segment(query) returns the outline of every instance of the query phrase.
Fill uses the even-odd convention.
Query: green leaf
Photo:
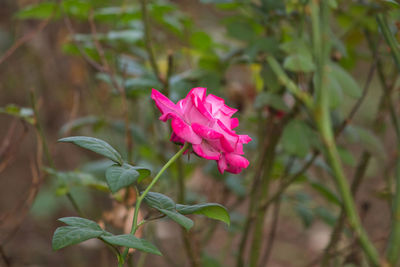
[[[315,69],[315,65],[312,60],[312,58],[303,54],[293,54],[285,58],[283,65],[284,68],[290,71],[297,72],[305,72],[305,73],[314,71]]]
[[[130,44],[135,43],[143,39],[143,32],[138,30],[122,30],[120,31],[112,31],[108,32],[103,38],[100,39],[103,39],[111,41],[123,41]]]
[[[236,18],[231,20],[230,21],[227,25],[227,29],[228,35],[239,40],[244,41],[251,41],[257,38],[257,30],[254,24],[249,21],[244,20]]]
[[[125,163],[122,166],[114,165],[107,168],[106,173],[106,180],[110,190],[114,193],[121,189],[130,185],[138,180],[141,180],[149,176],[151,172],[147,169],[142,167],[135,167]]]
[[[246,48],[245,53],[249,56],[250,60],[254,60],[258,53],[262,52],[266,53],[270,53],[272,54],[276,53],[278,49],[279,43],[276,38],[270,37],[262,37],[260,38],[255,40]]]
[[[53,236],[52,243],[53,250],[56,250],[85,241],[89,239],[100,237],[105,232],[102,230],[96,230],[89,228],[83,228],[75,226],[64,226],[56,229],[56,230]]]
[[[95,222],[94,221],[79,217],[65,217],[63,218],[59,218],[58,220],[70,226],[73,226],[82,228],[86,228],[94,230],[103,231],[103,229]]]
[[[122,234],[124,235],[106,236],[102,236],[101,238],[105,240],[107,242],[114,245],[131,248],[138,249],[138,250],[158,255],[160,255],[161,257],[162,253],[158,250],[159,249],[149,242],[143,239],[140,239],[130,234]]]
[[[32,109],[30,108],[19,107],[19,106],[12,104],[10,104],[3,108],[0,107],[0,114],[5,114],[17,117],[22,119],[26,121],[31,124],[34,124],[35,120],[34,117],[34,113]]]
[[[83,20],[88,18],[89,17],[89,13],[92,7],[90,1],[82,0],[63,0],[62,3],[63,10],[66,14],[77,17],[78,18]]]
[[[121,164],[122,166],[123,162],[121,155],[110,145],[104,141],[96,138],[83,136],[72,136],[74,137],[69,137],[60,139],[57,141],[62,142],[69,142],[102,155],[117,163]]]
[[[333,64],[333,63],[328,66],[330,66],[329,71],[329,75],[327,76],[332,76],[337,82],[342,89],[343,93],[347,95],[352,97],[357,98],[361,97],[362,93],[362,91],[358,84],[350,74],[340,66],[337,64]]]
[[[305,227],[308,228],[310,227],[314,220],[314,216],[313,212],[309,207],[304,204],[300,204],[296,206],[295,209],[297,213],[301,219]]]
[[[341,205],[341,202],[337,195],[330,190],[329,188],[322,184],[316,181],[310,181],[310,183],[311,187],[320,193],[324,198],[330,202],[339,206]]]
[[[310,151],[312,143],[310,138],[313,138],[313,133],[311,129],[303,121],[299,120],[292,120],[284,129],[281,142],[284,149],[286,151],[290,154],[295,155],[302,158],[306,156],[309,151]]]
[[[182,214],[186,215],[191,214],[201,214],[213,219],[219,220],[226,223],[228,226],[230,223],[230,218],[229,214],[224,206],[221,205],[216,203],[206,203],[202,204],[190,205],[185,205],[177,204],[176,207],[177,211]]]
[[[59,11],[57,7],[57,4],[53,2],[44,2],[37,4],[28,6],[16,13],[16,17],[20,19],[46,19],[50,17],[52,15],[57,16],[59,15]]]
[[[342,88],[339,83],[337,79],[332,75],[327,75],[326,80],[327,78],[326,87],[327,91],[328,89],[329,101],[329,107],[335,109],[333,108],[337,108],[343,101],[343,95]]]
[[[254,102],[254,104],[255,108],[259,109],[268,106],[273,107],[274,109],[283,111],[288,112],[289,110],[286,104],[280,95],[268,92],[262,92],[257,95],[257,96]]]
[[[158,211],[162,213],[182,226],[186,229],[189,230],[193,225],[194,224],[192,220],[184,216],[176,211],[176,205],[174,201],[170,198],[160,193],[152,192],[148,192],[144,199],[147,205],[158,210]]]
[[[157,209],[162,213],[165,214],[165,215],[179,224],[187,230],[189,230],[193,227],[194,223],[191,219],[188,218],[174,210],[161,209]]]
[[[174,201],[170,198],[167,196],[160,193],[152,192],[148,192],[144,199],[145,203],[151,207],[158,209],[174,210],[176,209],[176,205]]]

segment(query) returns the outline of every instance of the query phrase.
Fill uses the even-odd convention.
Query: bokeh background
[[[312,91],[312,74],[315,68],[312,58],[309,0],[269,1],[200,0],[146,1],[147,19],[143,20],[143,6],[140,1],[78,0],[47,1],[21,0],[0,0],[0,266],[116,266],[112,253],[102,243],[93,240],[55,252],[51,248],[52,233],[61,224],[56,218],[77,215],[65,194],[70,191],[88,217],[122,234],[129,226],[135,194],[123,192],[112,198],[104,185],[104,171],[111,163],[92,153],[70,145],[57,143],[58,138],[73,135],[86,135],[104,139],[135,163],[149,167],[154,174],[176,150],[176,145],[169,142],[170,127],[158,120],[159,114],[150,98],[151,88],[166,91],[174,102],[185,96],[192,87],[207,87],[209,92],[224,98],[229,105],[238,109],[239,133],[250,135],[254,140],[245,147],[246,156],[250,161],[250,167],[239,175],[217,173],[216,162],[209,162],[192,155],[170,169],[157,186],[157,191],[186,203],[213,202],[224,204],[229,210],[232,222],[230,226],[201,217],[193,217],[196,226],[189,232],[192,248],[203,266],[234,266],[249,204],[249,194],[263,145],[272,127],[291,116],[281,132],[275,151],[269,192],[272,196],[292,174],[296,174],[321,147],[314,126],[297,100],[287,93],[265,60],[265,54],[274,54],[291,78],[304,90]],[[398,74],[388,48],[379,30],[374,14],[384,12],[397,39],[400,14],[394,1],[349,1],[331,0],[331,59],[338,70],[329,83],[331,109],[335,128],[350,117],[338,138],[340,155],[350,182],[366,151],[370,156],[361,185],[357,187],[356,203],[367,232],[380,251],[384,251],[390,227],[390,197],[392,192],[396,150],[394,131],[389,121],[389,101],[394,101],[394,109],[398,112]],[[340,201],[330,175],[330,170],[323,157],[317,156],[308,169],[286,188],[266,213],[263,236],[263,256],[268,266],[319,266],[318,256],[323,253],[340,212]],[[164,257],[135,253],[132,260],[142,262],[143,266],[194,266],[188,259],[181,227],[168,220],[164,219],[150,224],[138,234],[154,242],[163,253]],[[359,247],[345,224],[344,234],[333,257],[339,265],[366,265]],[[179,173],[183,173],[185,186],[184,198],[179,183]],[[126,117],[129,121],[130,147],[126,134]],[[43,139],[48,147],[49,156],[43,148]],[[356,107],[354,116],[347,115]]]

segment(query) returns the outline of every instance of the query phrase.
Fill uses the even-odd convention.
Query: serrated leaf
[[[96,138],[83,136],[72,136],[74,137],[69,137],[60,139],[57,141],[62,142],[69,142],[102,155],[121,165],[123,164],[122,156],[110,145],[104,141]]]
[[[82,228],[86,228],[94,230],[103,231],[103,229],[95,222],[94,221],[79,217],[65,217],[63,218],[59,218],[58,220],[70,226],[78,227]]]
[[[143,239],[140,239],[130,234],[124,234],[122,235],[104,236],[100,237],[105,240],[107,242],[114,245],[131,248],[138,249],[138,250],[158,255],[160,255],[161,257],[162,253],[153,244]]]
[[[176,206],[175,202],[170,198],[167,196],[160,193],[152,192],[148,192],[144,199],[145,203],[151,207],[158,209],[175,210]]]
[[[100,237],[105,232],[102,230],[96,230],[89,228],[83,228],[75,226],[63,226],[58,228],[57,228],[53,236],[52,243],[53,250],[56,250],[85,241],[89,239]]]
[[[192,227],[194,223],[193,222],[192,220],[184,216],[176,211],[176,205],[174,201],[170,198],[160,193],[152,192],[148,192],[144,199],[147,205],[151,207],[156,209],[188,230]]]
[[[110,190],[114,193],[121,189],[130,185],[138,180],[139,181],[149,176],[151,172],[147,169],[142,167],[135,167],[125,163],[122,166],[114,165],[107,168],[106,173],[106,180]]]
[[[230,217],[228,212],[225,207],[219,204],[215,203],[205,203],[203,204],[189,205],[185,205],[177,204],[176,207],[177,211],[182,214],[186,215],[191,214],[200,214],[209,217],[209,218],[219,220],[226,223],[228,226],[230,223]]]
[[[158,209],[160,212],[164,214],[171,219],[182,226],[187,230],[189,230],[193,227],[194,223],[191,219],[188,218],[174,210],[160,209]]]
[[[290,71],[297,72],[305,72],[305,73],[314,71],[315,69],[315,65],[312,60],[312,57],[307,56],[303,54],[293,54],[285,58],[283,65],[284,68]]]

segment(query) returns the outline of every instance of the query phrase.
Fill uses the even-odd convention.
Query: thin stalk
[[[130,233],[130,234],[134,235],[138,228],[138,217],[139,211],[141,204],[145,197],[151,189],[154,186],[161,176],[165,171],[170,166],[188,149],[189,145],[189,143],[185,143],[185,145],[164,165],[152,181],[148,186],[138,198],[136,202],[134,216],[132,226]],[[122,259],[120,263],[118,264],[123,264],[119,266],[122,266],[126,259],[129,249],[130,248],[125,248],[122,255]]]
[[[334,137],[329,110],[329,97],[328,92],[324,86],[326,77],[325,65],[328,60],[330,47],[329,40],[329,7],[326,0],[321,2],[314,0],[311,5],[313,40],[315,55],[315,60],[317,67],[316,74],[316,104],[314,112],[315,120],[323,142],[326,149],[326,156],[331,166],[336,184],[339,192],[341,196],[343,205],[350,225],[356,234],[364,251],[371,263],[375,266],[379,266],[379,255],[363,229],[360,219],[357,213],[355,205],[348,182],[344,174]]]
[[[151,67],[157,79],[161,82],[162,82],[160,75],[159,69],[157,64],[156,61],[152,47],[151,34],[151,29],[148,14],[147,5],[147,1],[145,0],[140,0],[142,19],[142,21],[144,29],[144,38],[145,48],[147,52],[149,59]]]
[[[201,263],[200,262],[200,258],[198,254],[193,248],[191,240],[193,240],[191,231],[186,231],[183,229],[181,229],[181,236],[186,252],[188,258],[192,267],[199,267]],[[184,174],[182,160],[182,158],[178,158],[177,162],[178,176],[178,202],[181,203],[185,203],[185,195]]]
[[[340,240],[340,238],[345,226],[346,215],[345,212],[344,207],[342,207],[340,213],[338,221],[337,221],[333,230],[331,234],[330,240],[324,251],[325,251],[321,261],[321,266],[327,266],[328,262],[332,255],[332,252],[336,250],[336,247]],[[359,163],[355,172],[353,181],[351,187],[351,192],[353,196],[356,196],[357,191],[365,175],[366,170],[370,161],[371,155],[368,151],[364,151],[362,155]]]
[[[261,204],[268,198],[269,185],[271,180],[271,173],[276,154],[275,149],[280,139],[283,127],[279,124],[274,126],[270,134],[269,133],[270,138],[269,147],[267,151],[267,160],[264,165],[264,172],[258,192],[257,198],[262,201],[257,201],[255,205],[254,222],[253,239],[251,244],[250,255],[250,266],[257,266],[261,252],[261,247],[263,239],[264,220],[267,210],[263,208]]]
[[[396,266],[399,260],[400,240],[400,154],[400,127],[398,119],[394,108],[392,104],[391,99],[388,99],[389,112],[393,126],[394,126],[397,139],[397,153],[395,177],[395,194],[392,203],[392,222],[391,231],[388,243],[388,247],[386,253],[386,258],[390,266]],[[390,48],[391,53],[398,69],[400,70],[400,51],[399,44],[391,33],[386,19],[383,14],[377,14],[377,20],[382,33],[386,41]]]
[[[39,136],[41,140],[42,145],[46,158],[47,162],[53,170],[54,168],[55,170],[55,165],[49,150],[47,140],[45,136],[43,128],[40,122],[40,118],[39,113],[37,106],[36,96],[34,91],[32,88],[30,91],[30,98],[31,104],[34,114],[35,120],[34,125]],[[74,198],[70,192],[67,192],[66,195],[68,199],[79,216],[84,217],[85,217],[83,212],[82,211]]]

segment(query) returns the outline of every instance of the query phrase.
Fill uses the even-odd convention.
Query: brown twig
[[[5,138],[4,138],[0,148],[0,173],[5,170],[8,165],[15,159],[16,153],[19,147],[23,140],[26,136],[28,132],[28,128],[26,124],[27,123],[22,120],[21,120],[23,127],[23,132],[17,137],[15,142],[11,142],[12,137],[15,135],[15,131],[17,124],[17,119],[15,119],[8,130],[8,131]]]
[[[152,46],[151,33],[151,28],[148,15],[147,5],[147,1],[145,0],[140,0],[141,9],[142,21],[144,29],[144,40],[145,48],[147,52],[149,59],[151,67],[157,79],[162,83],[163,83],[162,78],[161,80],[159,69],[157,64]]]
[[[47,26],[51,19],[52,19],[53,15],[51,15],[48,19],[44,20],[40,23],[36,29],[26,34],[20,38],[6,51],[4,55],[0,57],[0,65],[8,58],[20,47],[27,42],[31,40]]]
[[[268,266],[268,261],[270,257],[273,247],[275,239],[278,226],[279,218],[279,214],[281,205],[281,201],[279,200],[275,202],[275,204],[273,212],[273,219],[271,227],[269,234],[269,236],[266,247],[264,255],[262,258],[259,266],[261,267]]]

